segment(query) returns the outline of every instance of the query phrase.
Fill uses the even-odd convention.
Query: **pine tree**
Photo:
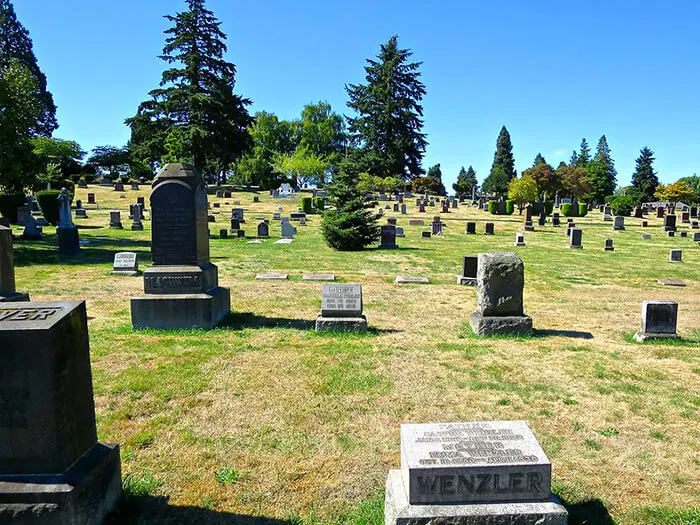
[[[586,139],[583,138],[580,146],[580,150],[576,157],[574,165],[585,168],[591,160],[590,149]]]
[[[205,8],[205,0],[187,0],[189,10],[165,18],[174,24],[166,32],[167,38],[161,59],[172,66],[163,72],[160,87],[149,92],[151,99],[141,104],[135,117],[126,120],[132,129],[131,147],[135,152],[155,156],[192,162],[197,169],[209,175],[228,168],[249,146],[248,126],[253,122],[246,108],[251,102],[233,93],[236,71],[235,65],[224,59],[226,35],[220,30],[220,24],[212,12]]]
[[[601,202],[603,201],[605,197],[614,193],[616,185],[616,171],[609,146],[605,134],[599,140],[595,157],[586,167],[588,180],[591,187],[591,198]]]
[[[444,184],[442,180],[442,173],[439,163],[431,167],[430,167],[426,175],[426,178],[431,178],[436,180],[432,185],[437,189],[437,194],[443,196],[447,194]]]
[[[644,147],[641,151],[639,156],[636,160],[636,168],[632,178],[632,185],[638,192],[643,202],[649,202],[653,200],[656,188],[659,184],[658,178],[653,166],[654,158],[653,153],[648,147]]]
[[[505,126],[503,126],[498,136],[496,149],[490,173],[483,183],[483,190],[487,192],[505,194],[508,190],[508,182],[517,176],[514,166],[514,158],[512,152],[512,145],[510,136]]]
[[[355,172],[350,165],[341,165],[328,190],[329,201],[336,208],[324,212],[321,223],[321,230],[328,245],[336,250],[345,251],[352,251],[359,250],[377,241],[380,235],[379,215],[370,210],[377,203],[366,200],[366,195],[358,188],[359,173]]]
[[[578,166],[579,161],[578,157],[578,153],[576,150],[572,150],[572,155],[568,164],[570,166]]]
[[[471,164],[467,170],[462,166],[458,175],[456,183],[453,184],[453,189],[458,196],[471,196],[473,188],[477,187],[477,182],[476,173]]]
[[[534,161],[533,166],[534,167],[540,164],[547,164],[546,160],[545,159],[542,155],[541,153],[538,153]]]
[[[423,121],[422,97],[427,93],[424,86],[420,81],[419,63],[408,61],[413,52],[398,47],[398,38],[395,34],[386,44],[382,45],[377,60],[368,59],[366,68],[366,83],[346,86],[349,99],[347,105],[359,115],[348,119],[348,129],[355,143],[359,145],[358,167],[361,171],[382,177],[397,177],[408,180],[421,176],[424,172],[421,165],[427,144],[426,135],[422,133]]]

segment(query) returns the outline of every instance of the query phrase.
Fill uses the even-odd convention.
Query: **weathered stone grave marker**
[[[138,267],[137,254],[134,252],[120,252],[115,254],[113,265],[113,269],[110,273],[114,275],[125,275],[132,276],[141,275]]]
[[[641,342],[648,340],[659,339],[674,339],[678,337],[676,333],[678,309],[678,303],[673,301],[653,301],[647,300],[642,302],[641,321],[641,330],[634,335],[635,340]]]
[[[315,331],[332,331],[365,332],[367,328],[367,320],[363,314],[362,289],[361,284],[337,284],[324,284],[322,288],[322,311],[315,324]]]

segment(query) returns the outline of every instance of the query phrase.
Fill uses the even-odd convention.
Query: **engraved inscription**
[[[323,286],[322,295],[322,308],[324,315],[329,314],[335,315],[345,313],[357,315],[361,314],[362,310],[362,295],[360,285],[327,284]]]
[[[6,309],[0,309],[0,322],[21,321],[42,321],[50,318],[62,310],[62,308],[28,308]]]
[[[163,289],[181,289],[202,288],[202,280],[200,275],[172,275],[170,276],[145,276],[144,279],[146,290]]]
[[[421,494],[434,495],[480,495],[509,493],[527,493],[538,494],[544,491],[542,484],[544,480],[540,472],[517,472],[504,475],[487,473],[471,475],[435,475],[417,476],[418,489]]]

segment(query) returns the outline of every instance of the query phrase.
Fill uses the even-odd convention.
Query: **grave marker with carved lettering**
[[[218,268],[209,261],[209,234],[207,214],[207,197],[202,178],[192,165],[185,164],[167,164],[154,180],[151,197],[152,251],[153,266],[144,272],[144,288],[146,296],[131,298],[132,325],[134,329],[152,328],[163,329],[211,328],[220,323],[230,312],[230,289],[218,286]]]
[[[316,331],[330,331],[363,332],[367,330],[367,320],[363,314],[362,293],[362,288],[360,284],[324,284],[322,290],[322,314],[317,318],[315,327]]]

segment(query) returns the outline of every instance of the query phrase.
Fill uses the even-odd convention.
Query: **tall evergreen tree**
[[[591,189],[591,198],[601,202],[603,201],[605,197],[614,193],[616,185],[616,171],[609,146],[605,134],[599,139],[595,157],[587,166],[587,176]]]
[[[534,161],[533,166],[534,167],[540,164],[547,164],[547,163],[545,159],[541,153],[538,153]]]
[[[435,179],[435,183],[433,185],[437,190],[437,194],[442,196],[446,194],[446,190],[444,184],[442,180],[442,174],[440,165],[439,163],[429,168],[425,177]]]
[[[644,147],[641,151],[639,156],[636,160],[636,168],[632,178],[632,185],[638,192],[643,202],[651,202],[654,198],[654,194],[659,183],[658,177],[653,167],[654,158],[653,153],[648,147]]]
[[[422,133],[423,117],[422,99],[426,92],[425,87],[420,80],[419,62],[407,62],[412,55],[411,50],[398,48],[398,38],[395,34],[387,43],[382,45],[377,60],[368,59],[366,68],[366,83],[346,86],[349,99],[347,106],[357,113],[356,117],[348,118],[348,127],[353,140],[359,147],[359,155],[355,156],[360,170],[381,177],[398,177],[408,180],[418,177],[424,173],[421,164],[427,146],[426,135]]]
[[[471,197],[472,192],[474,187],[478,186],[475,169],[470,165],[467,171],[462,166],[458,175],[456,183],[452,186],[455,192],[459,196],[467,196]]]
[[[21,192],[23,188],[33,183],[38,172],[41,168],[41,161],[34,152],[31,139],[35,137],[49,137],[57,127],[55,114],[56,110],[51,93],[47,90],[46,79],[39,67],[33,51],[32,42],[27,31],[17,19],[12,3],[8,0],[0,0],[0,188],[15,192]]]
[[[585,138],[583,138],[580,146],[580,150],[576,156],[575,162],[576,163],[572,165],[585,168],[591,160],[590,148]]]
[[[496,149],[490,173],[483,183],[483,190],[488,192],[505,194],[508,190],[508,182],[517,176],[514,166],[514,158],[512,152],[512,145],[510,135],[505,126],[503,126],[500,131],[497,141]]]
[[[191,161],[197,169],[209,175],[227,169],[249,146],[248,126],[253,122],[246,108],[252,102],[233,93],[236,71],[235,65],[224,59],[226,35],[220,30],[220,24],[212,12],[205,8],[205,0],[187,0],[188,10],[165,18],[174,24],[166,32],[167,38],[161,59],[172,66],[163,72],[160,87],[149,92],[151,99],[139,105],[136,116],[126,121],[132,128],[131,148],[138,153],[142,148],[160,157],[160,161],[177,159]]]

